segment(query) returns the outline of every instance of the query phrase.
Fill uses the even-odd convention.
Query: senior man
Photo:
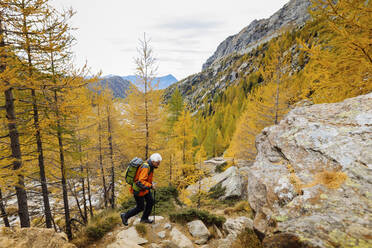
[[[135,199],[136,203],[136,207],[132,209],[125,213],[121,214],[122,223],[126,226],[128,225],[128,219],[134,216],[143,211],[142,217],[140,221],[142,223],[147,223],[151,224],[154,220],[148,220],[150,215],[154,204],[154,200],[150,192],[151,189],[155,190],[156,187],[154,183],[152,182],[154,169],[158,168],[162,159],[161,155],[159,153],[155,153],[150,156],[150,158],[139,167],[134,178],[134,184],[130,187],[130,191],[133,195]],[[146,207],[144,202],[146,201]]]

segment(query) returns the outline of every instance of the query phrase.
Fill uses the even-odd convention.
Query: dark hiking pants
[[[126,218],[129,219],[131,217],[136,215],[142,211],[144,211],[142,216],[141,220],[146,220],[149,218],[154,202],[151,192],[149,192],[149,193],[143,196],[138,196],[134,195],[134,196],[136,203],[136,207],[128,211],[125,215]],[[144,202],[146,201],[146,206],[144,206]]]

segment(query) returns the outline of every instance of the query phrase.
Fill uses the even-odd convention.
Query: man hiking
[[[159,167],[162,158],[159,153],[155,153],[150,156],[151,157],[138,168],[135,176],[133,185],[130,187],[130,191],[134,196],[136,203],[136,207],[132,209],[125,213],[121,214],[122,223],[126,226],[128,225],[128,219],[136,215],[140,212],[143,211],[142,217],[140,221],[142,223],[147,223],[151,224],[154,220],[149,220],[150,213],[151,213],[154,202],[153,198],[150,192],[150,188],[151,189],[155,190],[156,186],[152,183],[154,169]],[[146,200],[146,206],[143,205]]]

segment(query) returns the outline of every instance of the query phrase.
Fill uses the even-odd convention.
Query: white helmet
[[[162,160],[162,158],[160,154],[159,153],[155,153],[150,156],[150,160],[153,162],[161,162]]]

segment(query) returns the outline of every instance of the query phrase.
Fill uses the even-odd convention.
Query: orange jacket
[[[137,194],[139,191],[138,196],[143,196],[147,194],[151,188],[152,187],[153,171],[153,167],[151,166],[146,162],[144,162],[137,171],[134,180],[134,190],[132,185],[130,188],[130,192],[133,194],[135,190]]]

